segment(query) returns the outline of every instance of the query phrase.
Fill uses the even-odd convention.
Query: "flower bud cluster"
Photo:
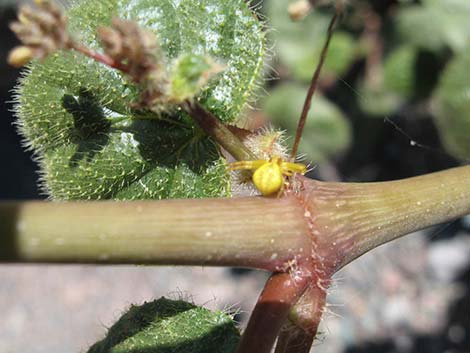
[[[38,8],[33,8],[29,6],[23,6],[20,10],[18,17],[18,21],[14,22],[10,26],[12,30],[24,44],[15,48],[10,52],[8,60],[11,65],[18,67],[22,66],[34,58],[43,59],[53,52],[70,46],[71,40],[66,30],[67,24],[67,18],[59,7],[50,1],[44,0],[34,0]]]

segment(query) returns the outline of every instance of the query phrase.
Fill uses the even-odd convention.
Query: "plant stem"
[[[115,60],[111,57],[105,54],[96,51],[89,48],[82,44],[77,43],[72,40],[68,45],[70,49],[74,49],[76,51],[94,60],[112,68],[119,70],[124,73],[128,73],[129,70],[127,66]]]
[[[177,200],[127,202],[0,202],[0,262],[126,263],[247,266],[275,271],[295,256],[304,261],[313,257],[324,279],[354,259],[377,246],[419,229],[451,220],[470,213],[470,165],[427,175],[396,181],[376,183],[330,183],[300,178],[304,188],[297,195],[278,198],[253,197],[249,198]]]
[[[238,346],[237,353],[269,353],[271,350],[282,326],[286,319],[290,309],[305,289],[309,282],[307,277],[295,277],[288,273],[275,273],[270,277],[265,286],[252,313],[247,327]]]
[[[317,332],[325,306],[327,292],[325,287],[330,283],[323,283],[321,287],[312,283],[307,290],[302,295],[296,304],[292,308],[289,314],[289,320],[284,326],[278,339],[276,347],[275,353],[308,353],[310,349]]]
[[[454,219],[470,213],[470,165],[397,181],[370,183],[328,183],[305,179],[302,197],[308,211],[312,216],[310,225],[315,241],[315,252],[319,259],[323,259],[322,264],[331,274],[371,249],[414,231]]]
[[[254,198],[120,202],[69,202],[65,203],[47,202],[0,202],[0,262],[39,262],[119,264],[124,263],[172,265],[209,265],[254,267],[273,271],[297,254],[308,252],[310,243],[302,216],[304,211],[295,198],[272,199]]]
[[[307,94],[303,107],[300,119],[299,120],[292,150],[291,157],[292,160],[295,161],[297,154],[298,149],[307,117],[311,105],[312,99],[318,85],[320,73],[326,58],[330,42],[333,35],[334,27],[339,17],[340,11],[338,7],[333,16],[328,27],[326,40],[322,49],[319,62],[314,72]]]
[[[291,327],[287,329],[283,328],[278,338],[276,346],[275,353],[309,353],[315,337],[315,335],[309,332],[305,332],[302,328],[290,324]]]
[[[254,160],[258,158],[243,144],[239,138],[235,135],[216,117],[210,112],[205,109],[198,102],[194,101],[195,102],[186,102],[183,106],[186,111],[208,135],[214,138],[217,142],[220,145],[237,160]]]

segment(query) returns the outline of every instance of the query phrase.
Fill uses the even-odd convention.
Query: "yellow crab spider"
[[[271,195],[281,190],[284,185],[284,176],[292,176],[294,173],[305,174],[307,170],[306,166],[299,163],[285,162],[279,157],[272,157],[268,160],[262,160],[240,161],[228,164],[231,170],[254,170],[252,181],[260,192],[265,196]]]

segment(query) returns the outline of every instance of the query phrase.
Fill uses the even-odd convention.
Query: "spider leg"
[[[291,176],[295,173],[304,174],[306,173],[307,169],[305,165],[299,163],[283,162],[281,164],[281,169],[283,174],[287,176]]]
[[[286,186],[287,188],[289,184],[284,178],[284,183],[283,181],[282,185],[277,194],[277,198],[280,198],[284,193],[286,189]]]
[[[245,169],[251,170],[255,170],[268,162],[265,160],[252,160],[250,161],[239,161],[231,163],[228,164],[228,168],[231,170],[247,170]]]

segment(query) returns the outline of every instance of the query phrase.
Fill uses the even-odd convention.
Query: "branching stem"
[[[115,202],[110,201],[80,202],[0,202],[0,262],[123,263],[129,263],[244,266],[275,270],[294,257],[317,256],[325,270],[330,275],[364,253],[382,244],[419,229],[451,220],[470,213],[470,165],[422,176],[395,181],[375,183],[342,183],[320,182],[306,178],[302,179],[303,189],[298,195],[279,198],[252,197],[248,198]],[[315,253],[311,252],[312,240],[315,244]]]

